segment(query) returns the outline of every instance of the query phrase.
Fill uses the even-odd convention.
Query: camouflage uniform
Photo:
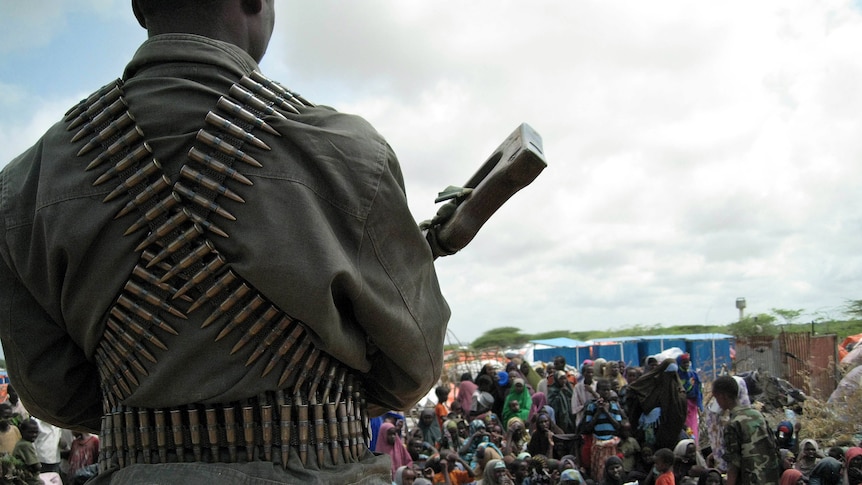
[[[749,406],[739,405],[731,410],[731,418],[724,430],[724,436],[725,458],[728,464],[735,466],[739,471],[738,485],[758,484],[775,484],[779,482],[780,471],[775,441],[768,424],[761,413]]]

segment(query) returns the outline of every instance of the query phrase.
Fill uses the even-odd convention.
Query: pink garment
[[[387,438],[389,430],[394,428],[393,423],[385,422],[380,425],[376,447],[374,451],[388,454],[391,458],[391,470],[393,481],[397,470],[400,466],[410,466],[413,462],[405,446],[396,435],[396,439],[394,444],[390,444]]]
[[[685,422],[685,426],[692,431],[693,436],[692,437],[695,443],[699,443],[698,439],[699,431],[699,419],[698,408],[696,400],[688,399],[687,402],[687,413]]]
[[[463,415],[467,417],[472,406],[472,397],[474,393],[479,387],[473,382],[469,380],[464,380],[459,383],[457,398],[460,402]]]

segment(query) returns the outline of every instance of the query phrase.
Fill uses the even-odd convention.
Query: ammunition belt
[[[222,404],[196,404],[165,409],[153,409],[119,406],[102,417],[100,464],[102,468],[122,468],[132,465],[177,462],[236,463],[267,461],[287,467],[292,449],[305,466],[311,452],[319,465],[357,462],[367,447],[362,389],[353,389],[353,378],[342,373],[337,387],[351,391],[322,403],[313,395],[289,395],[286,391],[268,392],[240,403]]]
[[[281,136],[263,117],[281,118],[314,105],[256,71],[238,80],[207,114],[179,172],[179,179],[171,182],[155,157],[125,98],[121,79],[107,85],[71,109],[65,117],[72,143],[85,142],[78,152],[83,170],[94,171],[93,185],[115,184],[103,201],[124,200],[115,218],[127,220],[126,236],[136,238],[138,261],[112,307],[107,312],[104,332],[95,353],[103,392],[102,453],[100,460],[104,467],[123,467],[133,464],[189,461],[235,463],[264,460],[286,464],[293,449],[305,466],[310,452],[319,463],[356,461],[367,448],[365,402],[358,380],[350,369],[315,346],[305,324],[279,308],[232,268],[215,241],[230,236],[211,219],[232,221],[237,219],[219,203],[227,199],[240,205],[253,194],[251,181],[240,171],[264,166],[245,150],[269,152],[270,146],[260,138]],[[264,360],[261,378],[278,371],[277,390],[239,402],[224,404],[191,404],[164,409],[129,408],[126,402],[159,365],[161,355],[172,350],[172,339],[182,332],[204,332],[234,342],[228,357],[247,367]],[[193,313],[202,325],[189,325]]]

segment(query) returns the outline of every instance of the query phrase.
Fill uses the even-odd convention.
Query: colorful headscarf
[[[389,455],[391,459],[391,471],[394,478],[399,467],[410,465],[414,462],[403,443],[397,437],[394,444],[390,444],[387,439],[387,434],[390,429],[394,429],[394,424],[387,422],[381,424],[379,431],[379,437],[377,441],[375,451]]]

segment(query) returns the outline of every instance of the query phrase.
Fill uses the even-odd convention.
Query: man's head
[[[654,461],[656,469],[661,473],[668,471],[673,465],[674,461],[674,455],[672,450],[665,448],[663,448],[656,451],[654,455]]]
[[[6,430],[9,427],[10,421],[13,415],[13,408],[11,404],[7,401],[0,404],[0,429]]]
[[[565,357],[561,356],[556,356],[553,361],[553,366],[555,370],[565,370],[566,365],[566,361]]]
[[[133,11],[140,25],[147,30],[149,36],[170,33],[185,33],[199,35],[231,43],[243,49],[258,62],[263,58],[273,31],[275,18],[274,8],[275,0],[132,0]]]
[[[29,419],[24,421],[19,425],[19,429],[21,433],[22,438],[27,441],[34,442],[38,438],[39,430],[38,424],[34,419]]]
[[[731,409],[736,405],[739,389],[736,380],[729,376],[720,376],[712,383],[712,392],[715,399],[719,406],[723,409]]]

